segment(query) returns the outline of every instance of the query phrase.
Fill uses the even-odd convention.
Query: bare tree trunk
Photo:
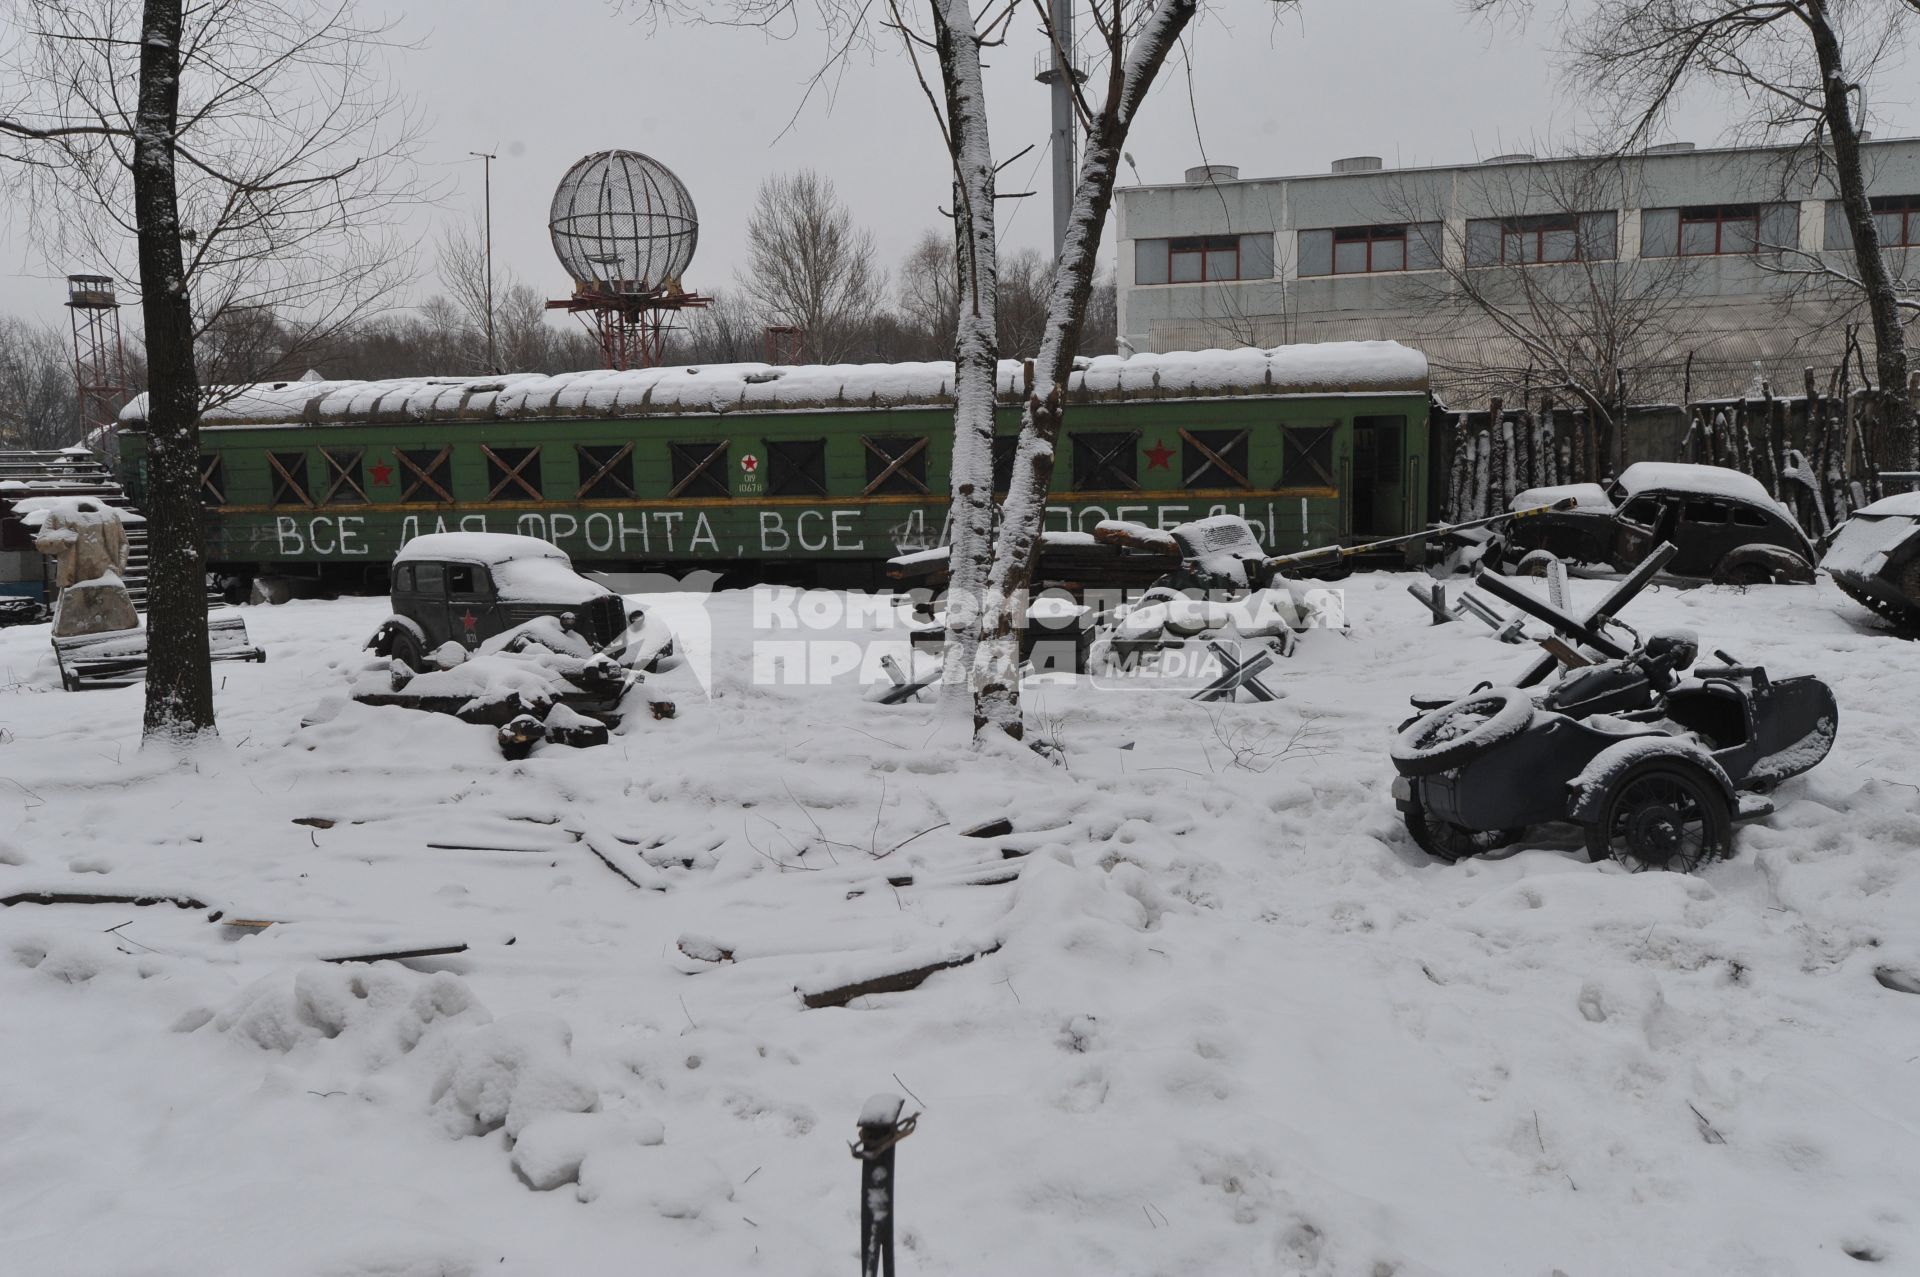
[[[999,349],[995,215],[995,178],[975,22],[968,0],[931,0],[937,54],[942,72],[954,182],[953,200],[958,312],[954,349],[955,381],[954,440],[951,471],[951,574],[947,604],[948,643],[945,658],[945,703],[956,712],[967,712],[973,702],[970,680],[981,635],[982,603],[992,562],[994,517],[992,456]]]
[[[1112,30],[1105,105],[1090,125],[1066,239],[1055,267],[1045,332],[1033,368],[1003,522],[989,576],[975,680],[975,737],[994,730],[1018,741],[1024,733],[1019,700],[1019,655],[1015,625],[1030,587],[1044,519],[1069,379],[1097,263],[1097,256],[1123,148],[1140,103],[1197,9],[1197,0],[1158,0],[1127,48],[1125,28],[1116,15]]]
[[[144,327],[149,366],[147,513],[149,534],[148,666],[143,734],[147,738],[186,739],[215,729],[205,598],[205,551],[198,494],[198,421],[200,393],[193,346],[194,326],[181,244],[174,162],[183,20],[181,0],[146,0],[132,166]]]
[[[1920,469],[1920,432],[1916,431],[1914,410],[1908,390],[1908,361],[1893,281],[1884,258],[1866,190],[1860,150],[1860,139],[1850,95],[1857,86],[1846,80],[1840,46],[1830,18],[1828,0],[1806,0],[1803,16],[1810,30],[1820,66],[1826,128],[1832,143],[1838,188],[1852,238],[1858,274],[1866,296],[1875,339],[1882,419],[1898,446],[1904,446],[1908,468]]]

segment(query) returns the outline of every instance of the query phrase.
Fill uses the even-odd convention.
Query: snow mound
[[[579,1180],[583,1163],[610,1150],[621,1150],[660,1145],[664,1140],[664,1126],[656,1118],[629,1119],[601,1113],[579,1112],[550,1112],[527,1121],[516,1138],[511,1156],[512,1168],[535,1191],[547,1191]]]
[[[433,1031],[451,1025],[483,1025],[492,1018],[460,978],[445,972],[422,976],[403,968],[313,965],[264,977],[247,988],[211,1019],[215,1030],[261,1050],[287,1054],[318,1043],[336,1041],[354,1048],[364,1069],[370,1072],[410,1053]]]
[[[570,1060],[571,1031],[563,1020],[547,1013],[522,1013],[476,1029],[456,1043],[433,1089],[429,1109],[451,1135],[483,1135],[503,1127],[510,1138],[517,1138],[535,1119],[551,1113],[590,1113],[599,1106],[599,1090]]]

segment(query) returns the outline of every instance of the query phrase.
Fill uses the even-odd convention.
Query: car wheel
[[[1688,872],[1731,853],[1732,824],[1730,806],[1720,787],[1700,770],[1681,763],[1653,760],[1632,766],[1614,782],[1601,806],[1598,820],[1586,828],[1587,853],[1592,861],[1610,856],[1634,871],[1657,870]]]
[[[1739,586],[1750,586],[1771,583],[1774,574],[1763,565],[1756,563],[1744,563],[1728,568],[1722,575],[1722,580],[1727,584]]]
[[[388,644],[388,655],[417,673],[426,671],[426,664],[421,642],[411,630],[401,626],[396,626],[391,629]]]
[[[1416,785],[1404,814],[1405,826],[1418,847],[1431,856],[1448,863],[1455,863],[1462,859],[1502,848],[1520,839],[1525,829],[1482,831],[1471,830],[1433,816],[1425,809]]]
[[[1453,769],[1484,755],[1525,731],[1533,719],[1534,706],[1526,692],[1515,688],[1492,688],[1473,694],[1421,716],[1403,730],[1394,740],[1390,753],[1397,772],[1406,777],[1418,778]]]

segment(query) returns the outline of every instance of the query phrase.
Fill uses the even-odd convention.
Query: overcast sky
[[[883,262],[892,267],[922,231],[936,227],[948,180],[931,113],[896,45],[856,57],[828,95],[802,103],[807,81],[825,55],[811,29],[780,41],[752,31],[679,25],[650,28],[603,0],[420,0],[393,8],[401,33],[421,46],[392,57],[431,123],[423,160],[446,181],[446,198],[418,215],[409,236],[423,245],[419,296],[433,292],[431,241],[438,228],[478,214],[481,167],[466,151],[495,150],[493,206],[496,264],[559,298],[571,287],[553,256],[545,227],[552,189],[569,164],[586,153],[615,146],[647,152],[673,169],[689,187],[701,215],[700,245],[684,283],[707,293],[732,284],[757,181],[768,174],[809,167],[831,176],[857,220],[874,230]],[[1266,0],[1214,0],[1189,39],[1192,74],[1182,60],[1169,67],[1135,127],[1129,148],[1146,183],[1171,181],[1202,158],[1241,166],[1243,177],[1320,172],[1336,157],[1377,153],[1390,165],[1464,162],[1508,151],[1566,149],[1588,125],[1555,78],[1552,26],[1497,31],[1463,16],[1449,0],[1309,0],[1279,17]],[[1036,146],[1002,173],[1002,189],[1038,192],[1001,206],[1002,246],[1047,247],[1052,225],[1043,152],[1049,128],[1047,89],[1031,79],[1039,39],[1023,20],[1006,48],[990,51],[989,94],[995,150],[1002,157]],[[92,263],[47,263],[21,234],[9,237],[0,220],[0,311],[63,322],[64,274]],[[1883,136],[1920,133],[1911,74],[1894,74],[1876,89],[1873,128]],[[1706,144],[1725,139],[1733,107],[1705,98],[1686,104],[1670,136]]]

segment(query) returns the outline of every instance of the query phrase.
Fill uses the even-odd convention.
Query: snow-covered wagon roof
[[[952,405],[953,363],[942,361],[892,364],[788,366],[745,364],[464,378],[407,378],[377,381],[302,381],[263,383],[241,389],[202,414],[203,427],[399,424],[412,422],[627,418],[798,410],[941,407]],[[1086,403],[1146,399],[1371,393],[1427,393],[1427,362],[1423,353],[1390,340],[1082,358],[1068,385],[1070,402]],[[1023,363],[1004,359],[998,369],[997,392],[1003,403],[1019,403],[1024,395]],[[121,423],[137,426],[145,421],[146,397],[141,394],[120,413]]]

